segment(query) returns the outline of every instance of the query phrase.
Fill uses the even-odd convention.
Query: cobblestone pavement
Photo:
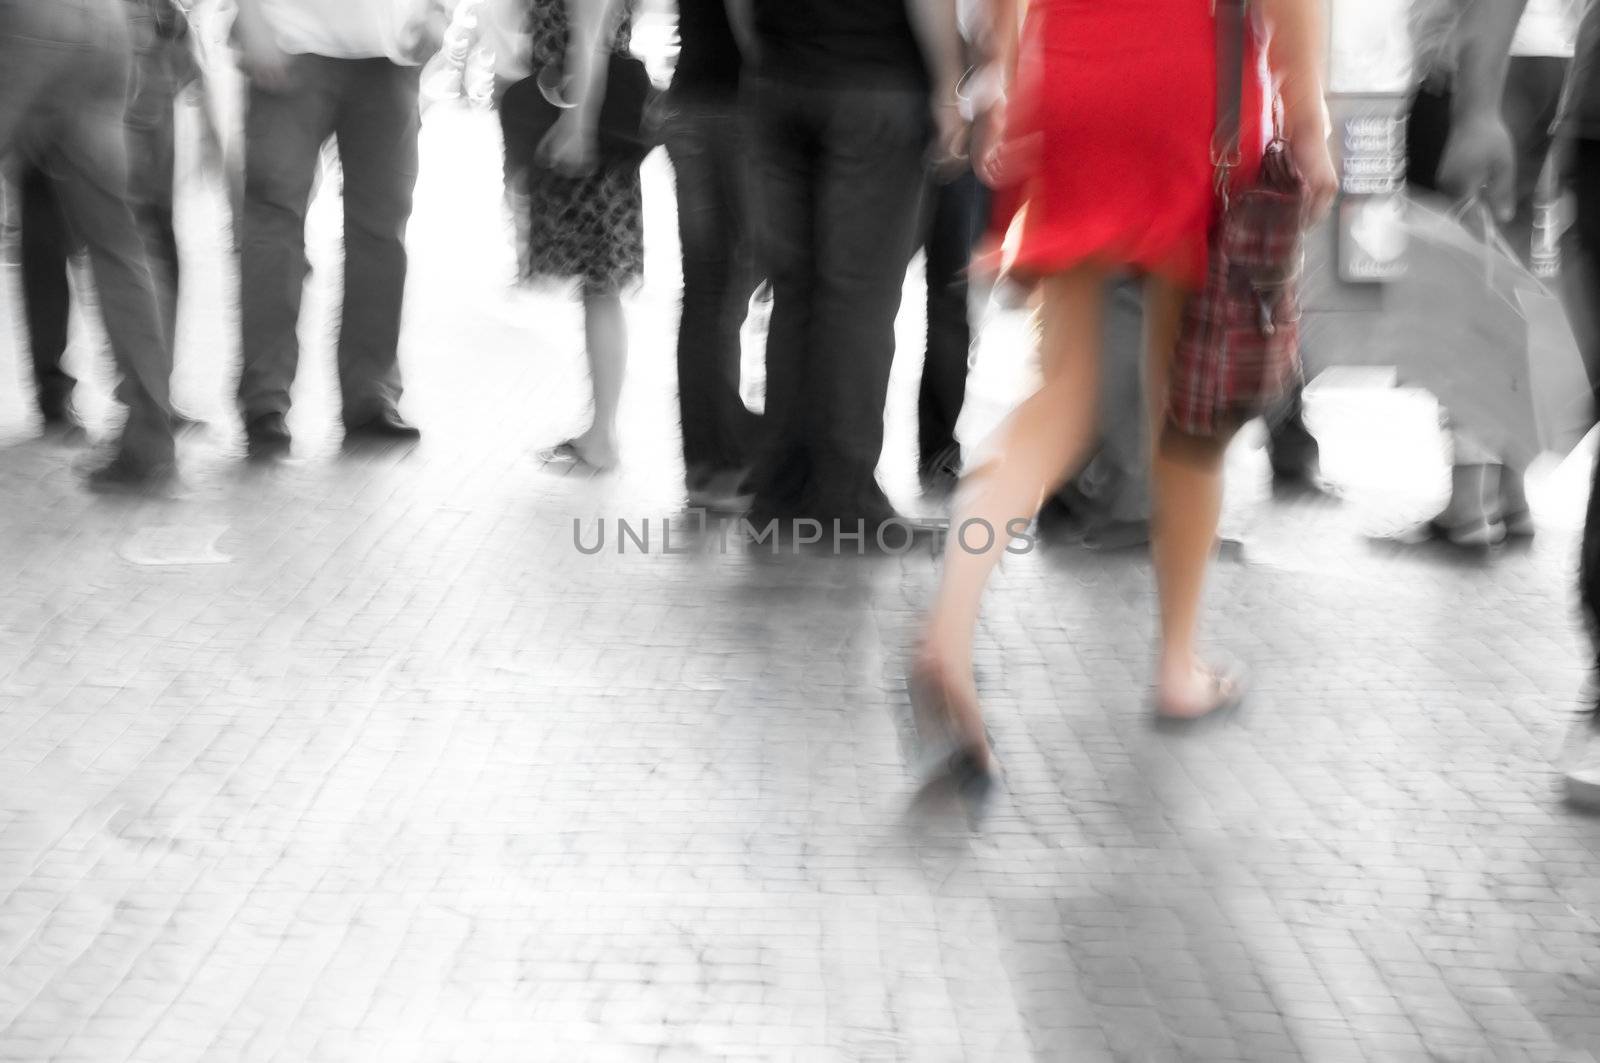
[[[1152,595],[1144,557],[1050,549],[1009,560],[992,591],[979,660],[1007,785],[985,833],[909,819],[901,665],[936,571],[928,555],[841,557],[661,553],[579,553],[573,520],[683,520],[671,399],[676,245],[665,162],[649,161],[650,279],[635,301],[623,473],[595,481],[549,473],[531,455],[581,424],[585,387],[577,309],[558,295],[508,292],[489,123],[444,109],[429,116],[406,341],[407,409],[428,431],[416,451],[340,455],[331,425],[327,282],[312,293],[292,463],[248,470],[224,396],[232,358],[219,224],[210,200],[192,202],[184,224],[192,267],[177,397],[216,426],[183,443],[188,488],[172,502],[110,502],[82,494],[72,473],[84,450],[36,438],[23,392],[7,386],[0,407],[0,1061],[48,1061],[784,1059],[849,1060],[1586,1060],[1600,1048],[1600,823],[1561,806],[1558,765],[1584,679],[1570,584],[1584,458],[1533,478],[1543,533],[1531,547],[1480,560],[1373,545],[1368,532],[1427,512],[1445,488],[1433,406],[1416,394],[1325,384],[1310,401],[1344,505],[1274,504],[1254,439],[1237,446],[1228,525],[1247,545],[1214,579],[1215,641],[1255,666],[1258,694],[1239,724],[1172,738],[1146,726]],[[1021,322],[1001,316],[978,362],[975,431],[1025,379]],[[885,473],[907,505],[918,333],[908,299]],[[0,337],[7,381],[22,377],[12,328]],[[104,387],[89,386],[85,408],[103,437]],[[91,330],[74,347],[83,366],[101,359]],[[312,254],[326,279],[335,250],[324,236]]]

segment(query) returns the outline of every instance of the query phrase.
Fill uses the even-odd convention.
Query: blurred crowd
[[[969,654],[984,586],[1017,520],[1097,545],[1152,544],[1162,602],[1155,716],[1164,726],[1193,723],[1237,706],[1248,688],[1243,669],[1203,662],[1196,651],[1205,568],[1216,542],[1223,451],[1241,422],[1265,418],[1273,477],[1285,489],[1325,493],[1317,441],[1304,420],[1303,373],[1198,431],[1171,411],[1197,382],[1175,374],[1233,182],[1255,180],[1279,144],[1299,182],[1302,225],[1317,225],[1335,194],[1322,7],[1318,0],[1123,0],[675,0],[678,51],[669,86],[660,86],[633,51],[636,0],[19,0],[0,4],[0,145],[38,413],[50,432],[79,428],[65,357],[73,260],[87,258],[127,413],[112,457],[89,474],[92,489],[147,492],[172,483],[185,416],[170,400],[183,256],[174,228],[175,162],[183,129],[231,205],[239,267],[237,408],[249,461],[272,462],[293,449],[287,418],[298,361],[307,211],[334,144],[342,189],[344,278],[336,357],[345,437],[403,443],[422,435],[401,411],[400,329],[424,87],[497,108],[504,138],[505,194],[521,280],[565,282],[582,305],[594,411],[586,430],[543,451],[541,460],[603,473],[621,463],[618,420],[628,356],[626,301],[645,264],[641,160],[663,144],[675,174],[684,295],[676,351],[685,498],[692,507],[742,516],[755,527],[813,522],[868,542],[903,524],[878,480],[897,316],[912,258],[925,261],[928,333],[917,400],[920,485],[956,518],[991,529],[982,548],[953,549],[909,681],[918,715],[945,750],[939,772],[980,796],[996,779]],[[1590,367],[1600,368],[1585,322],[1600,302],[1600,16],[1579,0],[1411,0],[1415,79],[1406,120],[1406,181],[1414,193],[1482,205],[1495,243],[1533,272],[1552,209],[1564,220],[1560,284]],[[1453,470],[1446,507],[1408,535],[1479,551],[1537,530],[1522,482],[1535,448],[1509,446],[1452,410]],[[1034,307],[1042,386],[981,446],[957,437],[981,312],[996,285]],[[764,410],[743,401],[741,334],[753,300],[770,300]],[[1600,521],[1592,511],[1583,551],[1582,600],[1600,632]],[[1579,768],[1570,779],[1576,796],[1600,792],[1600,768]],[[1230,88],[1228,16],[1244,20]],[[1218,132],[1231,121],[1232,146],[1218,154]],[[1261,303],[1266,334],[1278,309]]]

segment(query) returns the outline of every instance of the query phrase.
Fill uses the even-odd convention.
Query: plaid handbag
[[[1305,190],[1281,137],[1267,147],[1256,182],[1239,192],[1231,189],[1232,170],[1240,158],[1240,121],[1247,0],[1218,0],[1218,117],[1212,147],[1219,215],[1210,237],[1206,283],[1186,304],[1170,377],[1168,422],[1185,434],[1214,437],[1257,415],[1286,391],[1299,378],[1299,282],[1303,264]]]

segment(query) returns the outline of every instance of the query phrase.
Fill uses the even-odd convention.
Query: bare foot
[[[1231,669],[1219,670],[1194,660],[1187,667],[1164,669],[1157,690],[1157,716],[1165,719],[1182,721],[1197,720],[1236,707],[1243,698],[1246,688],[1245,678],[1241,670]]]
[[[597,469],[607,471],[615,468],[620,460],[618,445],[613,435],[601,432],[594,428],[590,429],[572,440],[572,444],[585,462]]]

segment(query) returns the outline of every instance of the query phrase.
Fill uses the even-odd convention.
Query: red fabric
[[[1006,265],[1024,278],[1057,272],[1085,261],[1164,274],[1190,287],[1200,287],[1206,275],[1208,233],[1215,216],[1211,148],[1216,106],[1216,30],[1209,0],[1030,0],[1022,34],[1017,81],[1010,103],[1004,145],[1009,194],[997,196],[995,227],[1002,233],[1019,207],[1022,228]],[[1263,92],[1253,43],[1248,49],[1242,115],[1242,161],[1235,178],[1244,184],[1253,180],[1263,145]]]

